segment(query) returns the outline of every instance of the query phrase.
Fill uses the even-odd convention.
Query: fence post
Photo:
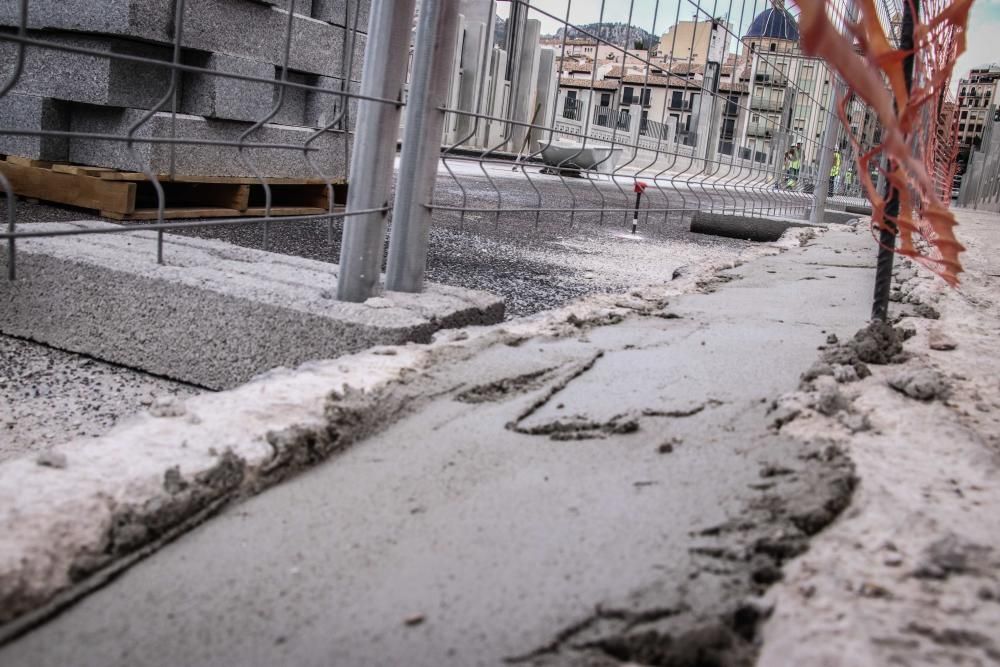
[[[830,95],[828,99],[828,106],[826,124],[820,147],[821,151],[818,163],[818,172],[815,177],[814,190],[814,201],[810,217],[810,222],[816,224],[824,222],[825,207],[828,194],[830,171],[833,164],[833,152],[839,139],[840,121],[835,109],[845,90],[843,82],[836,72],[830,69],[831,84]]]
[[[446,104],[456,48],[456,26],[458,15],[458,0],[422,0],[413,58],[413,66],[406,111],[404,136],[394,203],[387,269],[386,288],[393,291],[418,292],[422,289],[426,265],[428,237],[432,213],[428,206],[432,197],[437,175],[445,113],[440,108]]]
[[[415,0],[374,0],[372,4],[360,93],[363,96],[401,101],[398,105],[361,98],[358,105],[349,181],[350,185],[343,234],[337,295],[341,301],[363,302],[374,294],[380,277],[389,204],[388,198],[392,182],[403,84],[405,79]],[[387,210],[355,215],[350,213],[371,209]]]
[[[885,207],[884,220],[885,226],[880,233],[872,314],[872,320],[884,321],[888,319],[888,308],[896,242],[896,227],[888,218],[898,216],[900,204],[899,193],[892,185],[887,184],[889,191]],[[904,58],[903,71],[907,92],[911,90],[915,57],[914,50],[914,25],[919,20],[920,0],[911,0],[903,3],[904,11],[901,29],[900,50],[910,53]]]

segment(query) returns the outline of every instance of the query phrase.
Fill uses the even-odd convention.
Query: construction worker
[[[835,192],[835,182],[840,173],[842,161],[842,158],[840,150],[836,149],[833,155],[833,163],[830,170],[828,192],[828,196],[833,196]]]
[[[786,188],[791,189],[795,188],[797,184],[801,168],[802,148],[802,143],[800,142],[787,151],[785,156],[787,181],[786,182]]]

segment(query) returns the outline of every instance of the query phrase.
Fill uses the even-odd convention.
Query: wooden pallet
[[[154,220],[158,217],[156,189],[145,174],[93,167],[48,162],[12,156],[0,156],[0,172],[10,181],[13,192],[22,197],[99,211],[100,216],[117,220]],[[262,217],[265,213],[265,189],[256,178],[241,178],[163,175],[158,178],[164,191],[166,207],[164,217],[168,219],[250,217]],[[271,216],[322,214],[328,210],[328,195],[326,183],[319,179],[268,178],[272,196]],[[334,182],[334,206],[346,202],[346,184]]]

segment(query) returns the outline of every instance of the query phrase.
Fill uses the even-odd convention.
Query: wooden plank
[[[26,158],[24,157],[8,155],[6,158],[6,162],[23,167],[27,167],[48,168],[52,166],[52,162]]]
[[[135,207],[136,184],[110,182],[93,177],[55,172],[50,169],[20,165],[9,160],[0,163],[0,171],[8,178],[15,193],[23,197],[40,199],[45,201],[124,214],[130,213]]]
[[[280,207],[272,207],[271,211],[271,215],[275,217],[285,216],[316,215],[326,213],[325,208],[305,207],[298,207],[282,206]],[[258,208],[250,208],[243,212],[243,215],[250,217],[264,217],[265,213],[265,207]]]
[[[51,167],[52,171],[63,173],[78,175],[99,177],[103,174],[114,170],[104,169],[106,168],[88,167],[75,165],[59,164],[53,164]]]
[[[260,185],[260,180],[254,177],[226,177],[204,176],[176,175],[172,177],[168,174],[160,174],[156,177],[162,182],[189,183],[207,183]],[[100,177],[105,180],[120,181],[149,181],[148,177],[144,173],[113,171],[106,173],[102,173]],[[274,185],[321,185],[326,183],[322,179],[308,178],[282,178],[265,178],[268,183]],[[335,179],[332,184],[341,185],[347,182],[343,179]]]
[[[245,211],[249,207],[250,191],[250,185],[246,184],[241,184],[233,194],[233,199],[230,206],[240,211]]]
[[[242,211],[233,209],[214,207],[178,207],[164,209],[164,220],[183,219],[198,219],[254,217],[264,218],[264,208],[253,208]],[[154,208],[139,208],[128,214],[123,214],[111,211],[100,211],[100,216],[116,220],[127,220],[146,221],[158,219],[158,210]],[[272,217],[311,215],[318,215],[326,212],[325,209],[308,207],[273,207],[271,213]]]
[[[177,208],[169,208],[164,211],[164,219],[190,219],[213,218],[231,218],[240,217],[244,215],[238,210],[214,207],[203,208],[195,207],[179,207]],[[121,214],[109,211],[101,211],[100,216],[118,220],[158,220],[158,209],[137,209],[130,214]]]

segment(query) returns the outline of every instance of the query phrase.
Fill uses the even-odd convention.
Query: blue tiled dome
[[[759,14],[752,22],[745,36],[749,38],[777,39],[799,41],[799,33],[797,25],[793,17],[785,10],[772,7]]]

